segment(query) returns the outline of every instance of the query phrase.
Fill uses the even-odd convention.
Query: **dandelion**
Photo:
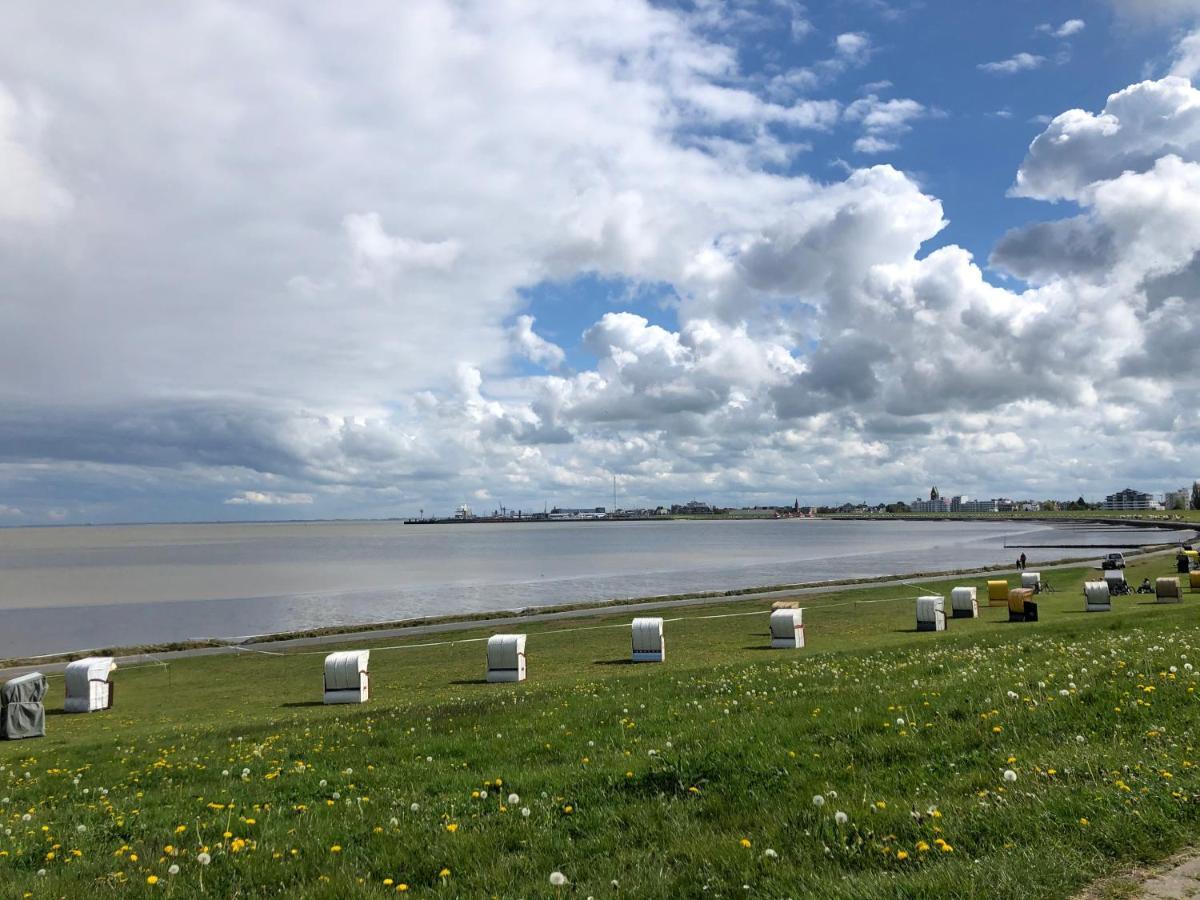
[[[1003,777],[1006,782],[1011,783],[1015,782],[1017,779],[1017,774],[1011,769],[1006,769],[1003,774]]]
[[[773,849],[769,848],[764,851],[763,856],[768,859],[772,859],[773,860],[778,858],[778,853]]]
[[[168,874],[172,876],[178,875],[180,871],[180,866],[177,864],[172,864],[168,869]]]
[[[333,854],[338,854],[342,852],[342,847],[336,844],[331,846],[330,851]]]
[[[450,833],[455,833],[459,827],[457,823],[450,823],[445,826],[446,831]]]
[[[531,810],[527,807],[521,807],[520,813],[522,817],[527,818],[531,815]]]
[[[414,813],[418,812],[420,809],[420,805],[414,801],[410,806],[410,811]]]
[[[815,807],[819,808],[824,806],[825,802],[825,797],[820,794],[817,794],[812,797],[812,802]]]
[[[908,852],[904,850],[901,850],[896,853],[896,860],[901,861],[906,860],[909,856]]]
[[[752,842],[747,838],[742,838],[740,841],[740,845],[744,848],[749,848],[752,846]]]
[[[554,871],[549,876],[549,881],[552,886],[561,887],[567,884],[567,878],[561,871]]]
[[[514,806],[520,802],[520,798],[518,794],[514,793],[509,793],[507,800],[508,804]]]
[[[198,863],[203,866],[208,866],[211,862],[211,857],[209,853],[205,852],[200,852],[196,858]]]
[[[840,810],[835,813],[834,820],[839,825],[845,825],[848,821],[848,817],[846,813]]]
[[[155,875],[149,875],[146,879],[146,883],[150,885],[157,885],[159,878]]]

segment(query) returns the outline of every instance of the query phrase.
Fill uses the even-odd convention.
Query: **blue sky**
[[[653,505],[698,497],[725,504],[909,499],[933,485],[970,496],[1097,497],[1127,485],[1160,493],[1197,479],[1200,299],[1200,10],[1192,0],[1049,2],[711,0],[655,5],[642,0],[438,0],[260,8],[203,0],[182,14],[130,3],[103,10],[16,9],[0,38],[0,502],[0,526],[115,521],[401,516],[423,510],[604,504],[615,472],[627,503]]]
[[[798,67],[811,67],[832,55],[835,37],[848,32],[866,34],[872,45],[866,62],[832,79],[812,96],[834,96],[847,106],[873,92],[882,99],[913,98],[931,110],[904,134],[893,151],[864,155],[853,148],[860,131],[850,123],[819,132],[792,132],[811,148],[775,170],[828,182],[842,178],[846,168],[882,162],[902,168],[943,203],[948,226],[925,245],[925,252],[953,243],[966,248],[985,266],[996,243],[1007,231],[1037,219],[1065,217],[1077,211],[1074,203],[1048,204],[1008,194],[1025,153],[1048,119],[1069,108],[1098,109],[1115,88],[1164,73],[1178,30],[1120,17],[1104,2],[953,2],[934,0],[889,3],[844,1],[806,5],[799,14],[784,4],[738,4],[756,15],[754,23],[739,27],[732,15],[705,31],[717,37],[735,35],[740,77],[761,80]],[[582,343],[582,333],[606,311],[631,308],[655,324],[676,328],[670,285],[639,286],[621,279],[584,275],[566,282],[546,281],[524,290],[522,312],[534,314],[543,332],[562,346],[574,368],[595,364]],[[1035,68],[1009,74],[984,71],[979,65],[1011,59],[1021,53],[1045,57]],[[811,28],[797,40],[789,26],[793,14],[802,17]],[[1053,33],[1074,19],[1085,26],[1062,38]],[[692,4],[669,4],[685,12],[694,11]],[[523,361],[516,362],[523,372],[536,370]],[[1007,273],[990,272],[989,276],[1003,282]]]

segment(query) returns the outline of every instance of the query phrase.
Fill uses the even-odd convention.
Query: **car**
[[[1108,553],[1101,562],[1101,568],[1105,570],[1125,569],[1126,563],[1123,554],[1119,552]]]

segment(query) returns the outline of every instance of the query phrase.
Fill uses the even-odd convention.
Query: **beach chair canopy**
[[[526,634],[502,634],[492,636],[487,642],[487,653],[488,669],[487,678],[488,682],[523,681],[526,673],[526,657],[525,652]]]
[[[1103,574],[1104,580],[1110,584],[1123,584],[1125,581],[1125,576],[1123,570],[1106,570]]]
[[[90,657],[70,662],[65,669],[66,698],[63,709],[68,712],[90,712],[108,708],[112,705],[113,693],[109,675],[116,667],[113,657]]]
[[[643,619],[634,619],[632,626],[634,633],[634,653],[662,653],[662,619],[650,618]]]
[[[19,703],[43,703],[48,689],[46,676],[39,672],[33,672],[11,679],[0,688],[0,704]]]
[[[1021,587],[1033,589],[1040,586],[1040,572],[1032,571],[1026,571],[1021,574]]]
[[[1104,581],[1089,581],[1084,583],[1084,592],[1087,609],[1109,609],[1111,605],[1111,597],[1108,579]]]
[[[1010,613],[1023,614],[1025,602],[1031,600],[1033,593],[1031,589],[1027,588],[1015,588],[1009,591],[1008,602]]]
[[[1193,591],[1200,590],[1200,571],[1193,571],[1189,573],[1189,586]]]
[[[995,604],[997,603],[1002,604],[1008,602],[1009,585],[1007,580],[990,580],[987,582],[989,603]]]
[[[47,691],[47,681],[45,676],[37,671],[10,680],[0,688],[0,739],[12,740],[45,736],[45,720],[44,701]]]
[[[937,596],[917,596],[917,628],[923,625],[932,625],[939,631],[946,627],[946,600]]]
[[[369,695],[369,650],[337,651],[325,657],[324,672],[324,702],[328,704],[337,703],[354,703],[365,702]]]
[[[951,594],[952,606],[953,610],[960,611],[974,611],[976,606],[977,594],[977,589],[973,586],[961,586],[953,588]]]

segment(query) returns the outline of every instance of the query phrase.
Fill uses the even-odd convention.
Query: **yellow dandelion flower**
[[[752,846],[752,842],[747,838],[742,838],[740,841],[740,845],[744,848],[749,848]]]

